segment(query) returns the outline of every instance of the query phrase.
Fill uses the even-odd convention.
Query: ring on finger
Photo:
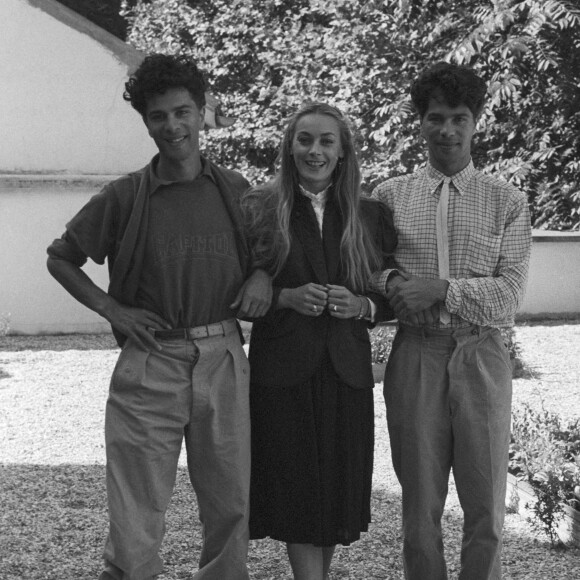
[[[335,312],[337,312],[338,308],[337,309],[337,305],[332,305],[332,310]]]
[[[312,309],[313,312],[317,312],[317,307],[318,306],[314,305],[313,304]]]

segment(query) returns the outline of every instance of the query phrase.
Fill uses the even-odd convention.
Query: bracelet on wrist
[[[358,297],[361,299],[361,306],[359,312],[360,313],[356,316],[357,320],[360,320],[368,316],[369,306],[368,298],[361,296]]]

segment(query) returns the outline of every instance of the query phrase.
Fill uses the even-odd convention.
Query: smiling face
[[[333,172],[339,159],[344,156],[340,135],[340,130],[337,122],[328,115],[315,113],[304,115],[297,122],[292,143],[292,154],[298,172],[300,184],[310,192],[317,193],[323,190],[330,184]]]
[[[456,107],[450,107],[443,99],[431,97],[428,108],[421,122],[421,133],[427,143],[430,161],[433,167],[449,177],[460,171],[468,165],[471,158],[471,143],[475,130],[476,122],[470,109],[462,103]]]
[[[204,108],[200,111],[186,88],[172,88],[162,94],[158,94],[148,98],[144,119],[150,136],[154,139],[160,154],[160,162],[164,167],[179,166],[194,162],[199,158],[199,132],[203,126]]]

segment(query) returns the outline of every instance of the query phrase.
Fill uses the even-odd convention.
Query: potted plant
[[[565,425],[559,416],[543,408],[539,411],[532,409],[527,403],[515,410],[512,415],[512,427],[508,482],[508,491],[506,503],[512,510],[527,514],[529,520],[536,529],[545,533],[553,546],[564,544],[580,546],[580,418]]]

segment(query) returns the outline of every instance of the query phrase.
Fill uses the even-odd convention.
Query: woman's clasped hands
[[[279,299],[279,308],[291,308],[303,315],[317,317],[327,310],[332,317],[346,319],[358,316],[366,304],[360,301],[366,301],[366,298],[355,295],[344,286],[328,284],[307,283],[296,288],[286,288],[281,291]]]

